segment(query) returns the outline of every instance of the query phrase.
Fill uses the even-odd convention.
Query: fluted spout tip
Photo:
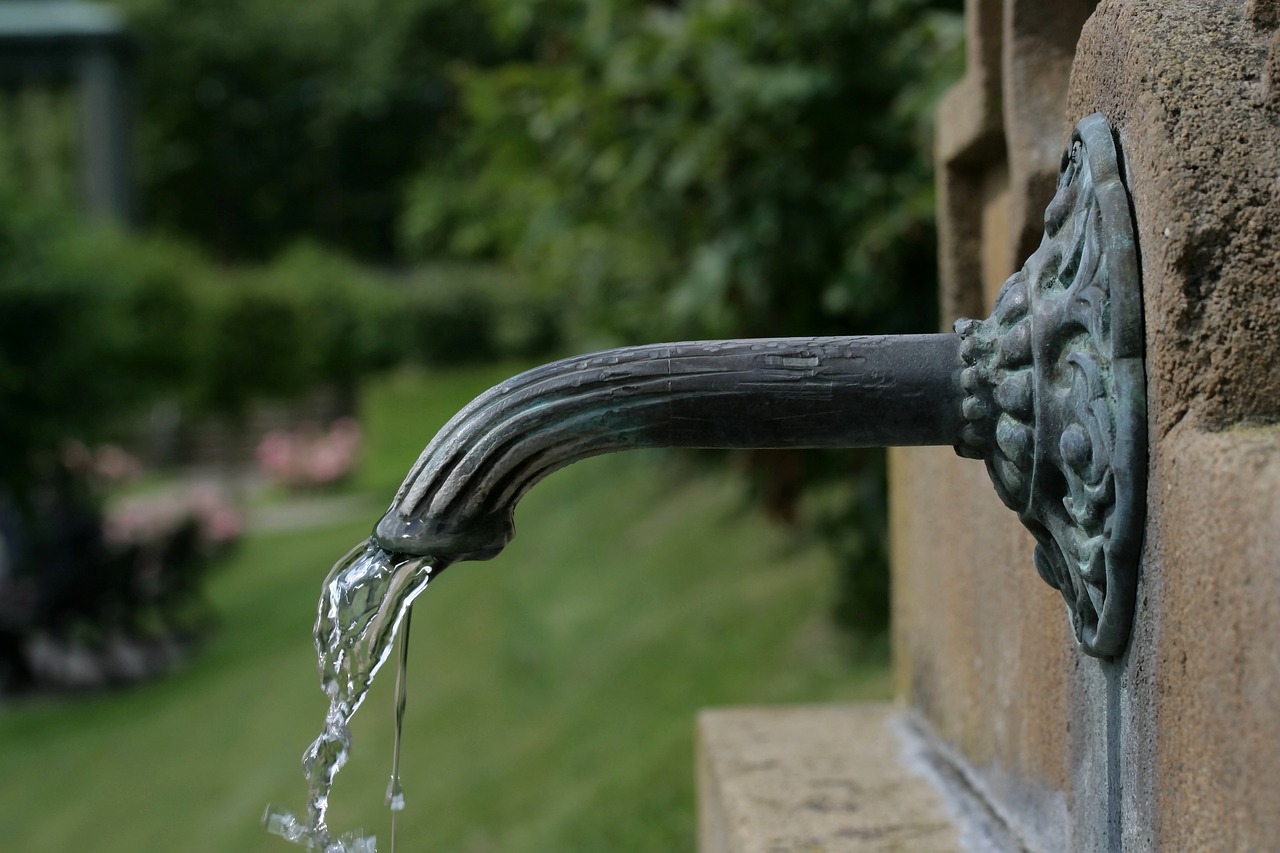
[[[452,561],[479,561],[491,559],[504,549],[514,536],[514,525],[510,512],[501,512],[480,517],[471,517],[463,521],[453,517],[424,517],[406,516],[394,505],[378,522],[372,534],[373,541],[387,551],[397,554],[446,558]]]

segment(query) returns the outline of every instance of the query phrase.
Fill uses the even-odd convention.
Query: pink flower
[[[141,463],[137,458],[118,445],[109,444],[99,447],[94,454],[94,472],[107,483],[122,483],[134,479],[141,471]]]
[[[214,553],[234,543],[243,535],[245,525],[242,514],[221,489],[205,485],[174,493],[138,497],[120,503],[109,509],[104,520],[104,536],[107,544],[120,548],[159,545],[174,535],[184,526],[194,521],[197,526],[199,549],[207,553]]]
[[[358,424],[353,418],[341,418],[334,422],[326,433],[313,424],[305,425],[291,432],[275,431],[267,434],[260,442],[256,453],[260,470],[272,480],[292,488],[321,487],[336,484],[351,474],[357,462],[363,435]]]

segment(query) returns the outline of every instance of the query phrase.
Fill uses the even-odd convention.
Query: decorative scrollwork
[[[959,320],[955,328],[961,339],[964,426],[957,453],[985,460],[998,494],[1038,540],[1033,560],[1041,577],[1064,595],[1077,639],[1086,653],[1105,658],[1123,653],[1130,633],[1144,514],[1146,446],[1141,299],[1132,218],[1111,129],[1099,114],[1079,122],[1064,156],[1056,195],[1045,212],[1045,235],[1039,248],[1003,286],[991,316],[984,321]]]

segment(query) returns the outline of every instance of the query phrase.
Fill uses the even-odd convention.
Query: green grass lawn
[[[820,549],[797,544],[745,506],[733,479],[653,452],[593,459],[556,474],[532,492],[517,511],[518,537],[497,560],[451,567],[419,600],[414,613],[403,773],[408,805],[401,819],[402,851],[676,851],[694,849],[693,717],[700,706],[884,697],[889,683],[882,658],[856,666],[826,621],[833,569]],[[221,618],[221,629],[189,666],[172,677],[130,690],[73,699],[32,699],[0,708],[0,849],[16,851],[286,851],[294,848],[264,832],[258,821],[268,801],[301,810],[305,794],[299,759],[325,712],[309,636],[318,588],[330,564],[365,536],[424,441],[455,408],[509,370],[490,368],[440,375],[400,375],[376,384],[367,396],[365,419],[373,448],[357,488],[370,494],[368,517],[311,530],[251,537],[210,583],[211,598]],[[365,826],[388,848],[388,814],[382,802],[390,763],[393,672],[388,667],[354,722],[353,760],[337,779],[331,824],[337,832]]]

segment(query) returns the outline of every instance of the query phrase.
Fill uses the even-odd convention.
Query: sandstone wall
[[[1031,850],[1269,850],[1280,836],[1280,482],[1280,117],[1280,10],[1274,0],[1206,3],[1195,0],[1136,0],[1045,4],[1023,0],[971,0],[969,72],[940,107],[938,149],[944,316],[985,316],[998,286],[1037,244],[1062,145],[1078,118],[1101,111],[1117,131],[1134,207],[1143,273],[1151,456],[1146,536],[1133,640],[1123,659],[1099,662],[1077,652],[1059,596],[1038,579],[1031,564],[1032,539],[996,498],[981,464],[957,458],[947,449],[901,449],[891,453],[896,675],[899,694],[922,718],[1015,836]]]

